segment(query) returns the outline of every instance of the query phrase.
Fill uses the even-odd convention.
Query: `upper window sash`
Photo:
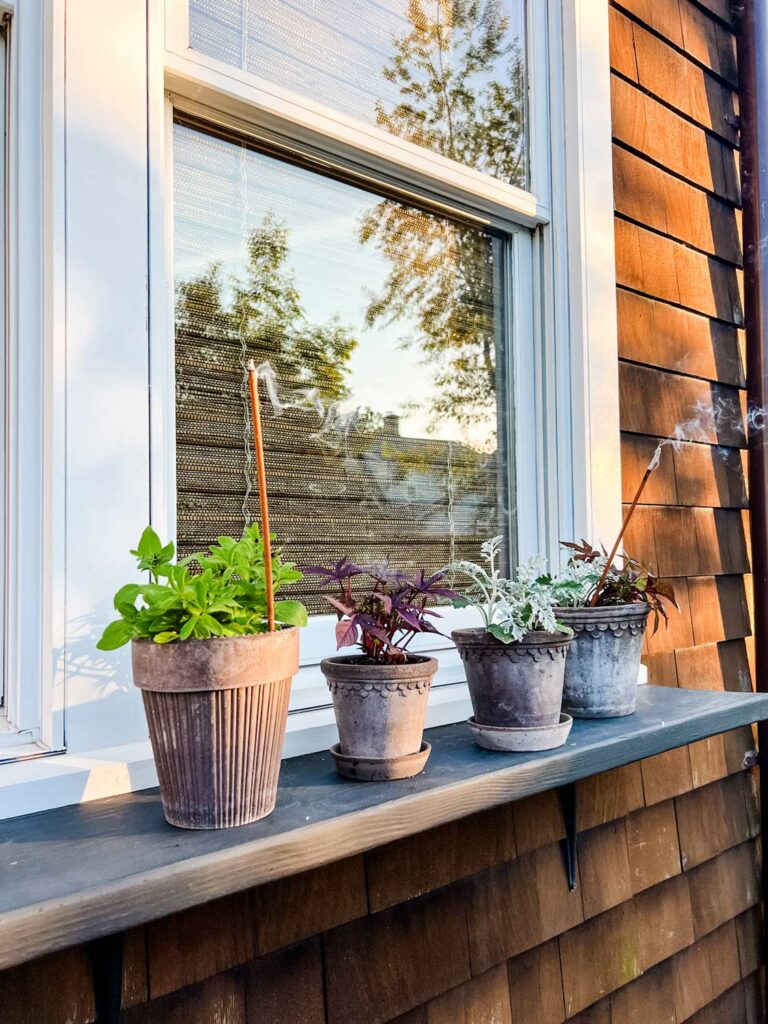
[[[192,49],[189,45],[188,0],[166,0],[165,45],[165,83],[176,108],[236,128],[260,129],[319,155],[326,154],[342,160],[346,165],[400,185],[426,197],[432,195],[455,205],[458,211],[475,213],[487,224],[501,228],[517,225],[533,227],[550,219],[547,40],[548,24],[546,4],[529,3],[527,31],[529,112],[528,116],[529,192],[301,96],[256,75]]]

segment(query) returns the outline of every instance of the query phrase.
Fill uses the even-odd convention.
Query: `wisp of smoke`
[[[748,434],[763,433],[768,427],[768,407],[751,407],[746,414],[746,425],[742,418],[741,409],[737,404],[718,398],[712,403],[698,402],[694,408],[695,415],[690,419],[676,425],[671,436],[660,441],[648,465],[647,472],[652,472],[659,466],[663,449],[669,446],[678,453],[684,445],[700,442],[712,445],[723,433],[745,438],[745,428]],[[726,446],[714,445],[711,450],[719,457],[725,460],[729,457],[729,450]]]

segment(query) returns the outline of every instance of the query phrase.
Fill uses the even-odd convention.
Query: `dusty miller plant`
[[[532,631],[571,633],[570,629],[558,621],[554,610],[556,599],[551,576],[547,573],[545,559],[538,557],[519,565],[512,579],[504,578],[498,565],[503,537],[497,536],[483,543],[481,551],[486,567],[467,561],[457,561],[447,567],[447,571],[469,577],[470,585],[456,604],[476,608],[482,616],[486,631],[504,643],[519,642]]]

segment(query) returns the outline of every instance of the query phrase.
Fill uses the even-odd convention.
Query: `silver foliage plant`
[[[542,557],[535,557],[519,565],[512,579],[502,578],[498,563],[503,537],[498,536],[485,541],[480,550],[486,567],[464,560],[454,562],[445,570],[466,576],[471,582],[458,605],[475,607],[482,616],[486,630],[504,643],[520,642],[529,632],[535,631],[569,633],[573,632],[557,620],[554,607],[561,602],[551,576],[546,571],[546,560]]]
[[[601,576],[607,560],[607,556],[603,555],[590,562],[570,558],[559,574],[552,579],[552,585],[557,604],[562,607],[584,607],[598,582]]]

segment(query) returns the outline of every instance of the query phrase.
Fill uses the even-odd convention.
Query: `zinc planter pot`
[[[574,631],[574,638],[566,660],[563,710],[576,718],[609,718],[630,715],[635,711],[643,639],[650,609],[644,602],[610,607],[557,608],[557,618]]]
[[[142,693],[157,770],[165,817],[170,824],[187,829],[229,828],[258,820],[271,813],[275,805],[292,676],[298,671],[299,631],[294,627],[272,633],[204,640],[190,640],[161,646],[145,639],[132,641],[133,678]]]
[[[564,743],[571,724],[560,719],[566,657],[571,638],[559,633],[530,632],[522,641],[505,644],[482,628],[454,630],[451,635],[457,647],[464,666],[474,713],[471,725],[476,742],[491,749],[548,749]],[[484,732],[479,727],[490,727],[496,730],[494,744],[483,742]],[[502,748],[498,730],[510,730],[509,745]],[[520,745],[526,743],[522,731],[530,735],[530,742],[536,746]],[[542,737],[541,729],[551,730]]]
[[[380,781],[408,778],[422,771],[430,752],[429,744],[423,742],[424,721],[431,684],[437,668],[437,660],[413,655],[404,665],[371,664],[359,656],[342,656],[322,660],[321,667],[332,696],[340,743],[331,750],[339,774],[362,781]]]

